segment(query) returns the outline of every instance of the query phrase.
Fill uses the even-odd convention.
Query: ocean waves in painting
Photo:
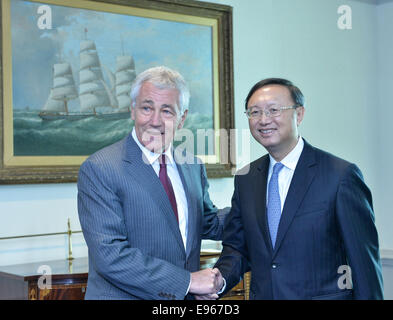
[[[14,142],[14,156],[82,156],[89,155],[100,149],[113,143],[121,139],[131,132],[133,126],[133,122],[130,118],[117,120],[108,120],[91,117],[75,121],[71,121],[63,119],[51,121],[46,121],[41,119],[36,111],[22,111],[14,110],[14,120],[13,124]],[[194,132],[198,129],[203,128],[213,128],[213,118],[199,114],[190,114],[186,121],[185,126]]]
[[[89,155],[102,148],[121,139],[129,133],[132,127],[133,123],[131,119],[125,119],[109,121],[92,117],[83,119],[76,121],[71,121],[63,119],[52,121],[45,121],[40,118],[37,113],[31,112],[14,112],[14,156],[52,156],[63,155],[76,156]]]

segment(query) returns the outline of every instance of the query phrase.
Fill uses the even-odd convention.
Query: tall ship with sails
[[[110,70],[107,70],[109,79],[111,80],[111,88],[104,80],[102,69],[94,41],[85,39],[80,45],[79,95],[76,89],[71,67],[69,63],[65,62],[54,64],[53,69],[53,86],[50,91],[47,101],[39,115],[42,120],[60,120],[62,119],[74,121],[91,117],[110,120],[114,120],[130,118],[131,106],[130,92],[132,83],[136,76],[135,68],[135,64],[132,56],[123,54],[116,59],[116,70],[114,75]],[[68,109],[68,101],[79,98],[80,110],[71,113]]]
[[[42,110],[38,115],[44,120],[57,120],[64,119],[65,116],[70,116],[68,117],[74,118],[74,116],[79,117],[76,120],[81,116],[79,113],[75,115],[69,113],[68,108],[68,101],[77,98],[78,94],[75,85],[70,64],[66,62],[58,63],[53,65],[53,88],[51,88],[50,93],[46,102]]]

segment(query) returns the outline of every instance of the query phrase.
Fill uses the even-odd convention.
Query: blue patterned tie
[[[270,234],[273,248],[275,247],[276,237],[280,220],[281,214],[281,204],[279,192],[278,177],[280,170],[285,166],[280,163],[276,163],[273,168],[273,173],[269,182],[268,189],[268,196],[267,215]]]

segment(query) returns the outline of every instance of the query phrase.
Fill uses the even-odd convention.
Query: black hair
[[[246,98],[245,103],[245,107],[247,111],[247,107],[249,100],[254,93],[254,92],[263,87],[269,85],[281,85],[287,87],[294,102],[296,106],[303,106],[304,104],[304,97],[302,93],[299,88],[294,85],[291,81],[285,79],[279,78],[269,78],[262,80],[255,84],[251,89]]]

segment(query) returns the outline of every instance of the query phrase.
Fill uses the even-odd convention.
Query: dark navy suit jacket
[[[383,299],[382,275],[379,254],[378,236],[374,222],[371,192],[365,184],[361,173],[357,166],[311,146],[306,141],[293,176],[284,205],[274,249],[272,247],[266,215],[266,193],[269,164],[269,156],[265,155],[239,171],[235,178],[235,188],[232,200],[232,208],[225,225],[222,255],[216,265],[220,270],[227,282],[226,292],[237,284],[244,272],[251,271],[250,299]],[[350,269],[352,274],[353,289],[348,281]]]

